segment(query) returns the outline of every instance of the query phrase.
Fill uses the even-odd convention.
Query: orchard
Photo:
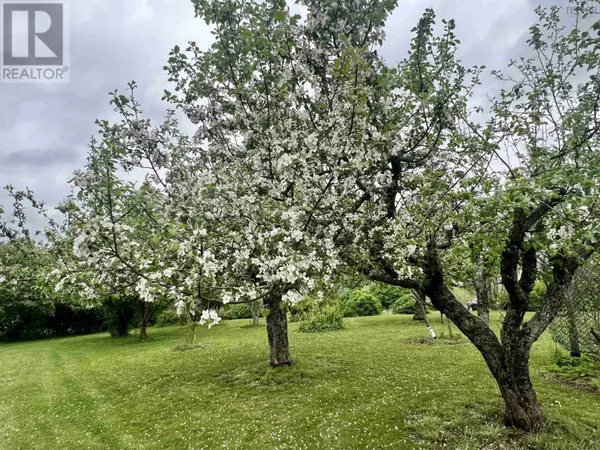
[[[406,357],[399,364],[373,354],[357,373],[356,385],[379,382],[387,371],[385,386],[392,387],[404,368],[413,372],[416,391],[436,375],[465,377],[459,361],[453,365],[447,354],[462,345],[471,353],[465,367],[479,367],[471,383],[482,384],[488,402],[503,398],[502,413],[492,421],[517,436],[468,442],[469,437],[450,441],[450,448],[458,448],[460,439],[477,449],[498,442],[517,442],[513,448],[551,448],[556,413],[549,420],[545,407],[563,397],[565,384],[543,384],[542,402],[537,391],[542,353],[551,361],[548,327],[578,304],[578,274],[593,271],[599,264],[596,250],[600,247],[600,22],[594,12],[598,1],[573,0],[568,5],[578,20],[565,23],[560,7],[536,8],[537,22],[529,30],[526,54],[515,54],[504,68],[464,67],[455,22],[425,10],[413,29],[407,57],[392,66],[378,52],[385,41],[386,20],[398,6],[396,0],[302,0],[292,8],[283,0],[192,0],[196,17],[205,22],[215,40],[204,50],[194,41],[171,49],[164,70],[172,87],[164,92],[164,121],[157,123],[148,119],[137,97],[140,87],[134,82],[109,94],[117,120],[97,119],[86,162],[70,179],[71,194],[58,205],[45,206],[31,190],[8,186],[11,206],[0,209],[0,337],[60,335],[31,318],[51,316],[64,303],[76,314],[94,314],[94,326],[63,334],[109,330],[112,336],[127,336],[130,329],[139,328],[137,352],[146,352],[165,331],[151,325],[163,323],[187,328],[187,350],[209,347],[210,361],[201,356],[175,363],[172,356],[155,360],[159,373],[175,378],[182,375],[191,391],[204,390],[210,398],[205,364],[238,386],[244,364],[243,349],[237,366],[234,355],[245,331],[253,342],[265,342],[265,350],[260,356],[278,381],[305,372],[324,378],[310,382],[335,385],[339,373],[318,364],[349,364],[356,357],[347,347],[338,356],[320,354],[328,363],[310,357],[335,343],[340,346],[383,346]],[[556,364],[575,368],[586,364],[590,402],[598,402],[598,330],[583,330],[590,342],[585,353]],[[267,392],[263,412],[278,411],[273,402],[285,401],[285,391]],[[44,220],[45,229],[37,234],[29,230],[31,214]],[[442,445],[443,437],[413,439],[412,444]],[[248,328],[231,330],[232,319],[253,319]],[[394,413],[395,404],[380,405],[376,418]],[[417,372],[427,342],[428,371]],[[597,428],[580,432],[590,440],[600,439]],[[360,447],[390,443],[389,439],[364,441]],[[138,358],[149,365],[157,356],[150,352]],[[420,408],[435,408],[426,394]],[[340,401],[343,416],[353,404]],[[587,290],[586,305],[598,305]],[[392,314],[414,314],[410,322]],[[221,446],[217,441],[202,444],[208,449]],[[198,378],[174,368],[193,372],[198,365]],[[380,318],[341,318],[384,314]],[[161,437],[152,445],[168,447]],[[112,358],[136,358],[133,352]],[[348,378],[345,392],[355,392]],[[218,367],[221,354],[228,366]],[[585,315],[598,315],[586,306]]]

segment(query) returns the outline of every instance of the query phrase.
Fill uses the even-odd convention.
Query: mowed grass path
[[[267,366],[266,328],[246,328],[247,321],[228,321],[210,330],[200,328],[197,348],[184,351],[172,351],[185,340],[184,327],[151,328],[149,342],[141,343],[134,338],[113,339],[104,334],[15,344],[0,344],[0,449],[219,449],[367,449],[392,448],[587,449],[600,448],[600,396],[581,392],[546,381],[542,374],[555,349],[547,335],[535,345],[532,358],[534,381],[550,422],[547,432],[529,437],[501,427],[502,401],[478,351],[469,343],[454,345],[418,345],[405,343],[405,339],[428,336],[423,324],[413,322],[409,316],[382,316],[370,318],[346,319],[344,331],[322,334],[298,334],[296,324],[290,325],[290,340],[295,366],[274,370]],[[446,330],[435,314],[431,315],[438,333]]]

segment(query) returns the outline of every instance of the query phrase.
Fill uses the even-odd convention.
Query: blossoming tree
[[[427,148],[431,155],[424,171],[404,171],[403,182],[387,189],[389,199],[394,198],[394,209],[385,208],[384,196],[371,194],[372,204],[387,227],[380,239],[371,241],[369,266],[366,271],[370,276],[393,284],[420,289],[430,298],[435,306],[452,320],[480,351],[498,384],[506,405],[506,423],[532,432],[543,425],[543,414],[529,377],[529,350],[558,312],[576,269],[598,249],[598,201],[600,181],[598,143],[598,111],[600,94],[597,36],[600,24],[589,24],[590,11],[584,2],[574,2],[580,18],[573,29],[567,30],[561,25],[559,8],[538,9],[540,23],[532,28],[529,44],[535,57],[512,62],[509,75],[495,74],[509,86],[490,102],[490,118],[485,126],[473,120],[469,110],[456,109],[442,132],[450,140]],[[468,312],[449,290],[448,250],[463,244],[485,250],[484,257],[491,264],[496,264],[509,299],[500,338],[481,320]],[[536,280],[542,280],[548,285],[540,310],[526,321],[529,298]],[[407,258],[395,253],[394,246],[408,244],[411,239],[417,249]],[[443,153],[449,149],[464,160],[458,161]],[[391,163],[379,169],[391,171],[392,180],[395,166]],[[416,182],[412,190],[407,183],[413,176]],[[408,128],[404,136],[409,139],[411,132]]]
[[[375,51],[383,38],[383,22],[396,3],[314,0],[302,2],[308,12],[305,18],[291,14],[283,1],[251,2],[194,0],[197,13],[213,26],[216,43],[204,53],[192,42],[185,53],[175,47],[167,68],[177,91],[164,95],[200,126],[196,137],[214,157],[214,173],[236,173],[231,202],[242,212],[251,204],[253,217],[260,217],[269,228],[282,219],[289,249],[313,248],[318,259],[331,256],[325,267],[355,270],[374,280],[421,291],[460,328],[481,353],[496,380],[506,404],[506,423],[526,430],[539,430],[544,418],[530,380],[528,365],[530,349],[557,313],[576,269],[598,246],[598,105],[599,93],[597,32],[600,24],[589,26],[591,2],[573,1],[579,20],[571,31],[561,26],[559,8],[537,10],[541,23],[531,28],[530,47],[534,56],[512,62],[509,75],[494,74],[508,85],[487,107],[469,107],[482,67],[464,69],[455,56],[459,43],[454,34],[454,22],[443,22],[442,34],[436,36],[434,12],[428,9],[417,25],[408,58],[394,68],[387,67]],[[510,298],[500,338],[456,299],[448,287],[453,282],[448,259],[457,245],[482,250],[486,264],[497,267]],[[540,310],[526,322],[525,313],[533,285],[538,278],[549,284]]]

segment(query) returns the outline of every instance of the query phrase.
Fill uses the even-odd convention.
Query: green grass
[[[297,333],[297,323],[290,326],[290,340],[295,364],[291,367],[273,370],[266,363],[268,352],[265,327],[247,328],[247,321],[231,321],[210,329],[200,329],[197,347],[184,347],[184,327],[150,328],[150,340],[143,344],[133,337],[120,340],[101,335],[0,345],[0,449],[182,449],[186,448],[269,449],[441,448],[462,449],[600,449],[600,396],[561,385],[547,377],[546,369],[555,351],[548,335],[533,347],[532,362],[534,381],[550,423],[542,434],[528,436],[501,427],[502,402],[494,382],[476,350],[468,342],[428,345],[418,339],[428,335],[427,330],[408,316],[387,315],[369,318],[345,319],[345,330],[321,334]],[[440,334],[446,330],[435,313],[430,316]]]

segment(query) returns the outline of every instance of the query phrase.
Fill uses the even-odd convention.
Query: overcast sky
[[[19,189],[27,186],[34,190],[38,197],[53,206],[69,192],[67,181],[74,171],[85,164],[86,146],[95,129],[95,118],[113,118],[108,92],[117,88],[125,88],[127,81],[136,80],[140,87],[138,95],[142,104],[151,117],[160,118],[166,107],[160,100],[162,91],[169,87],[163,69],[170,49],[177,44],[184,46],[190,39],[208,47],[212,37],[202,19],[195,19],[191,0],[70,0],[70,34],[71,56],[70,84],[0,84],[0,185],[12,184]],[[462,41],[461,56],[465,65],[484,64],[489,68],[503,68],[511,57],[524,52],[528,29],[535,20],[534,7],[541,2],[547,4],[566,3],[566,0],[399,0],[399,6],[388,22],[386,42],[382,53],[388,62],[395,63],[406,55],[412,29],[425,8],[433,7],[439,18],[457,19],[457,36]],[[6,195],[0,193],[0,204],[6,204]]]

